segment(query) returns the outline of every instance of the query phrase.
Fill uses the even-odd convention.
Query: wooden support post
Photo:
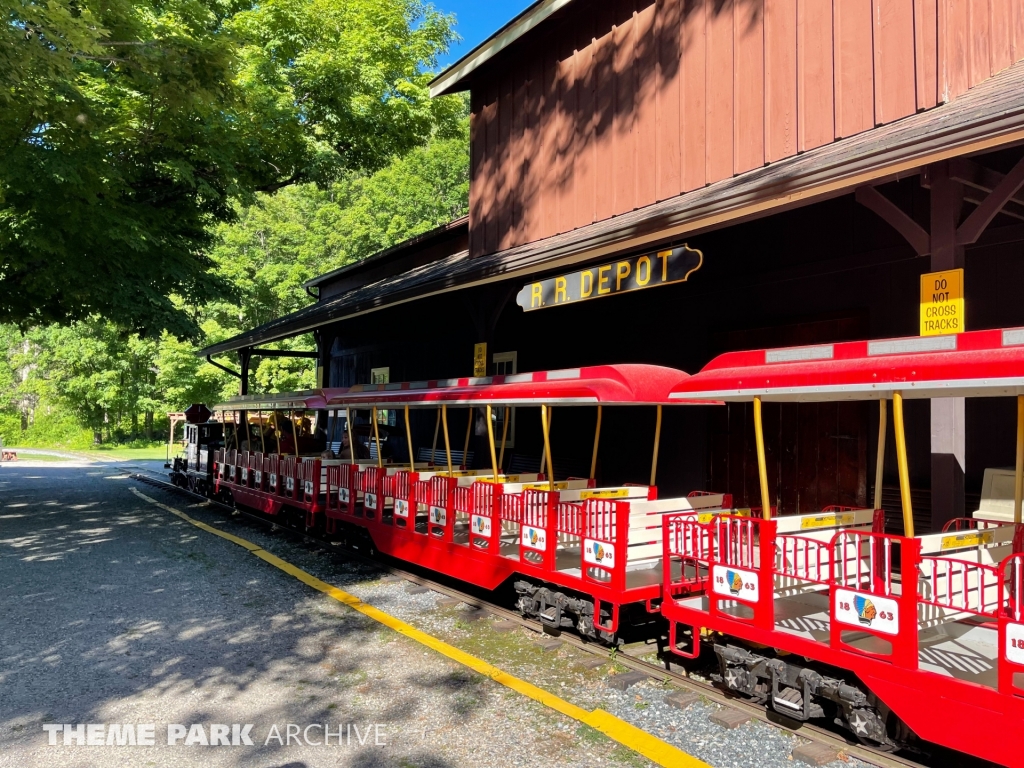
[[[755,397],[753,402],[755,431],[755,437],[762,505],[762,517],[767,520],[771,518],[771,512],[770,497],[767,476],[766,460],[763,434],[762,411],[761,397]]]
[[[295,418],[295,411],[292,409],[290,418],[295,446],[295,455],[298,460],[299,454],[299,449],[297,431],[296,423]],[[244,413],[243,416],[244,419]]]
[[[905,437],[903,406],[903,398],[901,392],[893,392],[893,413],[900,486],[904,524],[904,535],[911,538],[915,536],[909,473]]]
[[[1014,197],[1024,184],[1024,159],[1021,159],[956,230],[956,242],[958,246],[973,244],[978,240],[992,220],[1002,209]]]
[[[258,411],[258,417],[260,434],[261,448],[261,453],[265,453],[265,441],[263,425],[262,416],[262,411],[260,408]]]
[[[374,438],[377,450],[377,462],[378,468],[382,468],[382,455],[379,437],[378,416],[378,411],[376,405],[372,409],[372,418]]]
[[[235,451],[239,450],[238,431],[238,426],[237,422],[238,416],[238,412],[233,412],[233,431],[235,447]]]
[[[354,464],[358,461],[357,451],[352,428],[352,408],[346,408],[346,427],[349,438],[350,462]]]
[[[965,402],[963,398],[933,398],[930,402],[930,486],[931,496],[930,529],[937,532],[950,520],[965,516],[965,483],[964,472],[965,450]],[[939,271],[962,268],[964,264],[964,248],[958,227],[964,204],[964,186],[951,177],[949,163],[942,162],[927,166],[924,179],[930,188],[931,200],[931,250],[930,271]]]
[[[659,454],[660,440],[662,421],[662,405],[657,405],[656,425],[654,443],[650,481],[649,485],[653,487],[656,483],[657,467]]]
[[[249,392],[249,372],[252,354],[250,348],[239,350],[240,370],[240,384],[239,395],[246,396]]]
[[[887,425],[887,402],[884,398],[879,401],[879,422],[878,443],[876,461],[875,486],[874,497],[874,509],[882,509],[882,489],[884,466],[886,429]]]
[[[597,417],[590,472],[589,479],[594,480],[596,476],[596,469],[602,424],[603,406],[598,405],[597,410]]]
[[[1024,500],[1024,395],[1018,395],[1017,402],[1017,425],[1016,448],[1015,479],[1014,514],[1014,523],[1019,525],[1022,521],[1022,500]]]
[[[553,466],[550,448],[550,427],[549,408],[545,405],[541,405],[541,412],[543,436],[549,486],[550,491],[554,490]]]
[[[489,403],[486,407],[486,415],[488,434],[488,439],[492,469],[495,484],[499,481],[499,471],[495,443],[492,416],[492,407]]]
[[[470,406],[468,413],[467,429],[465,438],[463,456],[463,461],[462,465],[465,469],[469,469],[468,460],[468,453],[471,437],[473,423],[474,409]]]
[[[540,460],[540,467],[539,472],[544,473],[545,471],[545,467],[547,459],[547,451],[546,447],[542,447],[542,452]],[[548,420],[548,427],[550,431],[553,412],[549,409],[547,416]],[[542,412],[545,406],[541,406]]]
[[[405,405],[404,414],[407,437],[409,455],[410,469],[411,474],[415,472],[415,457],[410,423],[409,406]]]
[[[438,409],[435,423],[435,427],[430,458],[430,465],[433,466],[435,462],[438,435],[440,426],[441,416],[441,410]]]
[[[886,198],[873,186],[867,185],[855,189],[855,200],[871,210],[903,236],[914,249],[919,257],[930,253],[930,242],[929,233],[908,215]]]
[[[506,442],[511,410],[507,405],[504,409],[504,414],[502,434],[500,453],[498,461],[499,470],[504,467],[504,454],[506,446]]]
[[[447,418],[447,404],[442,405],[442,416],[443,430],[446,453],[448,471],[449,477],[454,474],[453,469]]]

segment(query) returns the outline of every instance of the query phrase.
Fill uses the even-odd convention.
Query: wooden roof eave
[[[451,291],[506,280],[529,277],[543,271],[575,265],[610,255],[650,247],[666,240],[716,229],[851,192],[858,187],[913,173],[928,164],[1024,141],[1024,65],[1023,61],[986,80],[953,101],[928,110],[678,196],[621,215],[525,245],[471,259],[466,251],[373,283],[309,307],[197,352],[203,357],[303,334],[320,326]]]

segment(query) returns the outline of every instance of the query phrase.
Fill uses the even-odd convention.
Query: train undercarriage
[[[783,657],[768,649],[758,653],[736,645],[714,642],[713,649],[719,670],[710,677],[722,688],[763,705],[785,718],[801,722],[824,718],[848,731],[864,745],[886,752],[912,747],[913,735],[886,705],[859,684],[834,675],[849,675],[841,670],[830,669],[806,660],[805,664],[798,663],[791,657]]]

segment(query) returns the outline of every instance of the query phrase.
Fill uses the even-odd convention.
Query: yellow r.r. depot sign
[[[685,245],[644,255],[625,258],[611,263],[524,285],[517,297],[517,303],[525,312],[572,303],[684,281],[703,264],[703,253]]]
[[[920,336],[945,335],[965,332],[965,313],[963,283],[963,268],[921,275],[920,332]]]

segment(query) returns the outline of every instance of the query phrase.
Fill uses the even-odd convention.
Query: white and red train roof
[[[249,411],[320,410],[327,407],[327,402],[324,392],[320,390],[283,393],[277,394],[267,394],[237,397],[213,407],[212,411]]]
[[[329,407],[369,408],[374,407],[385,408],[451,405],[652,405],[685,404],[685,400],[669,400],[669,392],[688,378],[688,374],[678,370],[661,366],[637,364],[595,366],[549,371],[477,378],[466,378],[386,384],[359,385],[343,391],[325,390]]]
[[[672,368],[641,364],[596,366],[478,378],[473,377],[398,383],[357,385],[347,389],[328,389],[305,392],[239,397],[216,406],[214,410],[238,411],[343,408],[380,408],[492,405],[687,405],[686,399],[669,399],[670,391],[688,378],[688,374]]]
[[[1006,396],[1024,394],[1024,328],[971,331],[958,335],[899,338],[727,353],[712,360],[703,370],[674,386],[670,400],[750,401],[759,396],[764,402],[799,402],[883,399],[898,391],[906,398]]]

